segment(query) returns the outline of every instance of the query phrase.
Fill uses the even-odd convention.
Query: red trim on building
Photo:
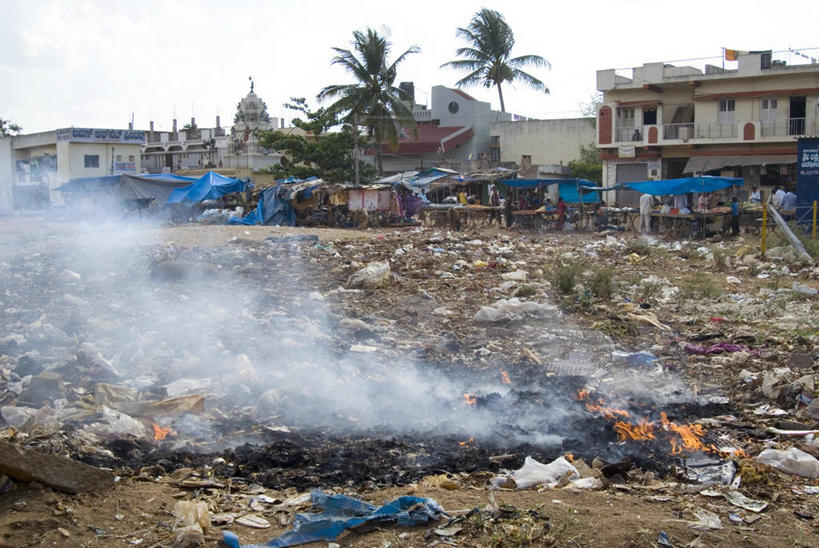
[[[451,90],[452,91],[466,100],[474,101],[477,100],[468,94],[458,89],[452,88],[450,88]]]
[[[658,129],[656,126],[652,126],[649,128],[648,135],[648,140],[649,144],[656,144],[658,141]]]
[[[753,91],[726,93],[700,94],[693,95],[693,100],[715,100],[727,98],[746,97],[763,97],[770,96],[793,95],[803,95],[819,93],[819,88],[784,89],[763,91]]]
[[[792,148],[768,149],[729,149],[707,150],[692,150],[690,156],[723,156],[746,155],[793,155],[797,153],[797,146],[795,142]]]
[[[743,125],[743,139],[746,141],[751,141],[755,140],[755,128],[754,123],[748,122]]]
[[[663,101],[655,100],[640,100],[636,101],[618,101],[617,106],[654,106],[661,105]]]
[[[612,112],[611,108],[607,106],[602,106],[599,111],[598,129],[599,133],[598,139],[600,144],[612,144]]]

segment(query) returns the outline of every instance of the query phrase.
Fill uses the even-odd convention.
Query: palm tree
[[[499,12],[485,8],[475,14],[467,28],[458,28],[456,35],[467,42],[469,46],[457,49],[456,54],[464,59],[444,63],[441,67],[447,66],[471,72],[455,84],[460,87],[481,84],[487,87],[497,86],[502,112],[506,112],[501,83],[521,80],[536,90],[549,93],[547,86],[540,80],[520,69],[529,65],[535,67],[551,67],[544,58],[534,55],[527,55],[511,58],[511,51],[514,45],[514,34],[512,30]]]
[[[390,64],[388,58],[392,43],[369,27],[365,32],[353,31],[353,49],[332,48],[337,54],[331,63],[340,65],[354,76],[356,83],[331,85],[324,88],[318,95],[319,100],[338,98],[326,111],[339,116],[340,121],[352,124],[356,129],[359,124],[367,127],[376,144],[377,169],[382,173],[381,143],[388,142],[394,149],[398,146],[399,125],[415,131],[415,123],[411,111],[402,100],[408,99],[405,93],[394,85],[397,75],[397,67],[409,55],[421,51],[417,46],[410,47]]]

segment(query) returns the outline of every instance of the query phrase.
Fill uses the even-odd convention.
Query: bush
[[[523,284],[519,286],[515,294],[516,297],[525,298],[532,297],[537,294],[537,289],[535,285],[529,284]]]
[[[591,292],[595,297],[607,300],[611,298],[613,292],[612,281],[613,269],[608,267],[599,270],[594,273],[589,281],[589,288]]]
[[[573,292],[580,269],[577,265],[559,265],[553,273],[552,285],[557,289],[560,294],[567,295]]]

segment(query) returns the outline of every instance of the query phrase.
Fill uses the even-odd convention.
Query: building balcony
[[[724,122],[696,122],[628,127],[615,127],[613,143],[597,144],[602,147],[614,147],[624,144],[634,144],[638,146],[688,145],[697,144],[719,144],[765,142],[793,142],[796,137],[819,134],[819,118],[784,118],[775,121],[747,120]]]

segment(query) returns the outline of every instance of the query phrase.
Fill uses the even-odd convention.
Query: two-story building
[[[771,52],[756,52],[738,56],[738,67],[727,69],[721,66],[705,65],[704,70],[690,66],[675,66],[663,63],[649,63],[626,71],[611,69],[597,71],[597,88],[605,94],[598,110],[597,139],[604,165],[604,180],[607,185],[651,179],[674,178],[699,174],[718,174],[743,177],[746,182],[745,192],[753,185],[796,187],[797,137],[818,134],[817,117],[819,113],[819,63],[789,65],[783,60],[775,59]],[[622,190],[607,199],[621,203],[633,203],[637,198],[633,191]]]
[[[44,207],[49,204],[61,204],[63,200],[62,193],[54,191],[56,187],[74,178],[89,177],[128,173],[138,173],[142,171],[140,150],[145,141],[145,131],[119,129],[79,128],[72,127],[50,131],[0,138],[0,209]]]

